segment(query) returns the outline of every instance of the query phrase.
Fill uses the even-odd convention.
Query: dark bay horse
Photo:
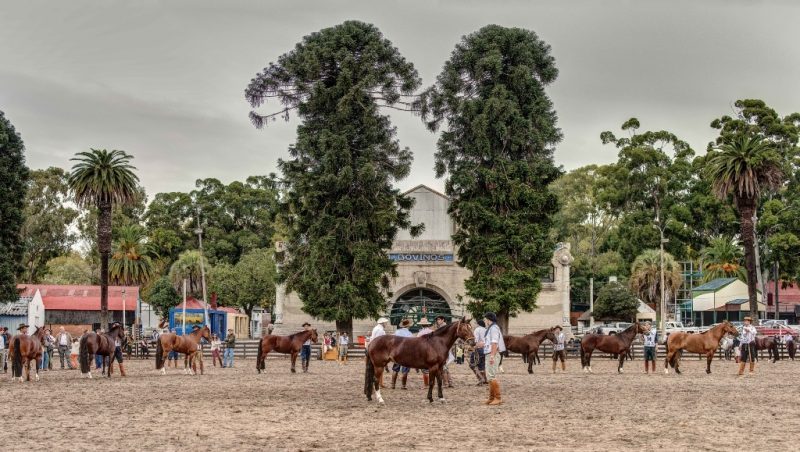
[[[123,346],[126,339],[124,330],[122,326],[118,324],[111,327],[107,333],[97,334],[93,332],[88,332],[81,337],[79,344],[79,361],[82,375],[88,374],[88,378],[92,379],[91,370],[91,355],[99,355],[103,357],[102,362],[102,374],[111,378],[113,362],[113,357],[115,350],[115,341],[118,339]],[[109,360],[108,372],[106,372],[106,360]],[[121,371],[122,376],[125,376],[124,371]]]
[[[35,361],[35,380],[39,382],[39,376],[38,372],[43,354],[43,343],[46,329],[37,327],[33,335],[29,336],[26,334],[18,334],[13,337],[10,342],[8,352],[8,356],[12,361],[12,380],[19,379],[19,383],[23,381],[22,372],[23,364],[25,368],[25,377],[26,381],[30,381],[30,361]]]
[[[523,362],[528,362],[528,373],[532,375],[534,362],[538,357],[538,352],[541,342],[546,339],[554,343],[556,340],[554,332],[554,328],[550,328],[540,330],[524,336],[512,336],[508,335],[503,337],[506,347],[506,351],[503,356],[508,356],[508,352],[519,353],[523,355]]]
[[[211,340],[211,333],[209,327],[206,325],[180,337],[173,333],[165,333],[160,335],[157,341],[156,348],[156,369],[161,370],[162,374],[166,374],[166,369],[164,363],[169,352],[173,351],[186,355],[184,366],[184,374],[195,375],[192,369],[193,359],[198,350],[201,339],[204,338],[210,342]],[[201,375],[203,369],[201,364]]]
[[[267,335],[261,340],[257,355],[256,367],[259,374],[265,367],[265,360],[268,353],[273,352],[287,354],[291,354],[291,372],[296,374],[295,365],[297,357],[302,347],[303,343],[310,339],[313,343],[317,343],[318,338],[317,329],[304,330],[287,336]]]
[[[428,399],[432,404],[433,400],[432,394],[434,383],[438,383],[438,397],[440,402],[444,402],[441,371],[448,358],[448,353],[458,337],[466,341],[473,337],[472,328],[468,319],[463,319],[440,328],[422,337],[403,337],[391,335],[380,336],[369,343],[366,353],[366,364],[364,393],[371,402],[373,389],[379,403],[384,403],[380,390],[380,383],[385,366],[390,362],[414,369],[427,369],[430,376],[428,386]]]
[[[767,350],[769,359],[771,359],[773,363],[780,359],[779,349],[778,342],[776,338],[772,336],[761,336],[755,338],[755,347],[757,351],[763,350]],[[754,358],[757,360],[759,355],[757,353]]]
[[[623,365],[626,355],[630,348],[634,338],[639,334],[646,332],[644,327],[638,321],[625,330],[614,335],[588,334],[584,336],[580,343],[580,353],[582,365],[584,372],[593,373],[591,366],[591,359],[592,353],[596,350],[608,353],[619,355],[618,373],[622,373]]]
[[[679,369],[681,356],[684,350],[690,353],[706,354],[707,362],[706,374],[712,373],[710,367],[716,350],[719,348],[722,337],[726,334],[730,334],[734,336],[738,336],[738,330],[730,323],[727,320],[714,327],[702,333],[696,333],[692,334],[684,332],[677,332],[670,334],[667,340],[667,353],[665,359],[665,374],[668,374],[670,366],[674,368],[677,374],[681,373]]]

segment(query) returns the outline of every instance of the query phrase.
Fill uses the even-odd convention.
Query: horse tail
[[[374,365],[367,351],[365,358],[366,363],[365,376],[364,392],[368,400],[371,400],[371,397],[373,388],[373,384],[375,376],[375,372]]]
[[[581,361],[582,368],[586,366],[585,361],[585,353],[582,344],[579,344],[580,357]]]
[[[672,356],[669,362],[670,367],[675,368],[676,366],[677,361],[679,358],[680,350],[677,350]]]
[[[14,341],[14,349],[12,367],[12,376],[19,378],[23,377],[22,376],[22,355],[21,350],[20,337],[16,337]]]
[[[90,371],[90,360],[88,346],[88,335],[84,335],[79,342],[79,362],[81,371],[84,375]]]
[[[161,338],[162,337],[159,337],[156,342],[157,342],[156,347],[156,370],[159,370],[164,366],[163,349]]]
[[[257,373],[261,373],[262,368],[263,350],[263,346],[261,342],[259,341],[258,345],[257,358],[256,363]]]

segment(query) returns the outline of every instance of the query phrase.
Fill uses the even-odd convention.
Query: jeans
[[[71,365],[69,357],[70,353],[70,346],[66,345],[59,345],[58,350],[59,348],[59,355],[61,368],[64,369],[65,365],[65,361],[68,368],[72,369],[72,365]]]
[[[233,367],[234,355],[234,348],[226,348],[224,349],[223,358],[223,366],[228,367]]]
[[[95,363],[96,369],[100,369],[102,367],[103,363],[103,359],[104,357],[100,355],[95,355]]]
[[[300,354],[301,360],[310,360],[311,352],[311,346],[309,345],[303,345],[301,349],[301,353]]]
[[[45,349],[42,354],[42,360],[40,370],[43,370],[48,368],[49,360],[49,352]]]

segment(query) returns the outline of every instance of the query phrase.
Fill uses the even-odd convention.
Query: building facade
[[[425,224],[424,232],[413,238],[407,230],[400,231],[389,253],[389,257],[396,262],[398,275],[391,282],[391,287],[387,295],[384,313],[395,327],[404,318],[410,318],[416,323],[423,315],[430,319],[439,314],[451,317],[466,315],[469,300],[466,296],[465,281],[470,275],[469,270],[459,266],[457,251],[451,239],[456,227],[448,213],[449,197],[421,184],[405,193],[415,199],[415,204],[410,213],[411,224]],[[537,301],[538,308],[530,313],[521,313],[509,320],[509,334],[527,334],[533,330],[556,325],[569,325],[570,305],[570,266],[573,260],[568,244],[558,244],[550,264],[550,276],[545,280]],[[286,334],[298,331],[304,321],[311,322],[319,331],[335,330],[335,324],[313,319],[301,310],[302,303],[296,293],[286,293],[283,286],[277,286],[275,313],[276,334]],[[374,319],[353,320],[354,335],[364,335],[369,333],[374,325]],[[275,246],[282,251],[282,243]]]

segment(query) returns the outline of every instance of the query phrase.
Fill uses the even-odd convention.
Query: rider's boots
[[[749,371],[750,373],[754,373],[755,367],[755,362],[753,361],[750,362]]]
[[[499,382],[496,380],[492,380],[490,383],[490,387],[494,387],[494,397],[492,401],[487,404],[491,405],[498,405],[502,404],[500,386],[499,387]]]
[[[122,377],[126,377],[126,373],[125,371],[124,364],[123,363],[119,363],[119,365],[120,373]]]
[[[398,372],[393,372],[392,374],[392,378],[391,389],[396,389],[396,384],[398,376]]]
[[[552,373],[554,374],[556,373],[557,361],[554,360],[552,364]]]
[[[740,376],[744,374],[744,372],[746,364],[744,361],[740,361],[739,363],[739,367],[738,374]]]
[[[562,372],[566,372],[565,362],[563,361],[561,361],[561,368]]]

